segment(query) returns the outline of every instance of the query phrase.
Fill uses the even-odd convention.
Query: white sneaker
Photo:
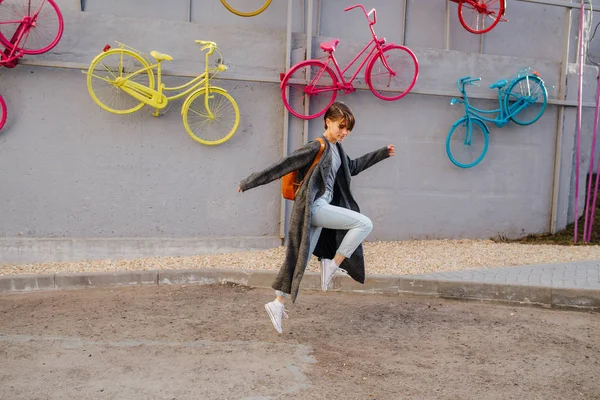
[[[280,335],[282,332],[282,317],[284,316],[289,319],[285,309],[284,304],[275,299],[274,301],[265,304],[265,308],[269,316],[274,327]]]
[[[339,269],[334,260],[329,259],[321,259],[321,271],[322,291],[326,292],[331,281],[335,273]]]

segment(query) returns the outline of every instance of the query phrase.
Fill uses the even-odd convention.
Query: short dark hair
[[[324,116],[324,126],[326,130],[327,128],[326,120],[329,119],[332,121],[338,121],[342,120],[346,123],[346,128],[351,132],[355,124],[355,118],[352,112],[349,107],[345,104],[341,102],[334,102],[327,110]]]

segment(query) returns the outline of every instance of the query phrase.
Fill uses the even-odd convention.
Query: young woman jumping
[[[395,155],[395,146],[391,144],[356,159],[350,159],[340,144],[354,128],[355,118],[348,106],[340,102],[334,102],[324,114],[324,128],[325,148],[317,165],[305,176],[321,147],[320,141],[313,140],[281,160],[260,172],[254,173],[239,183],[239,193],[270,182],[298,169],[298,180],[304,179],[296,195],[289,226],[285,259],[272,287],[276,292],[276,298],[264,306],[277,332],[282,333],[282,316],[288,317],[284,306],[285,299],[289,297],[295,302],[302,277],[312,254],[320,258],[322,291],[326,291],[335,272],[339,271],[364,284],[365,274],[362,243],[373,228],[371,220],[361,213],[350,189],[351,178],[382,160]]]

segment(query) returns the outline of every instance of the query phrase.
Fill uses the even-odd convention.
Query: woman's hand
[[[395,155],[395,145],[391,144],[387,146],[388,150],[388,155],[391,157]]]

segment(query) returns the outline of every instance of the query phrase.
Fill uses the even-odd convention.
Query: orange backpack
[[[291,172],[287,174],[282,177],[282,186],[281,191],[284,198],[288,200],[295,200],[296,195],[304,180],[297,182],[297,170]],[[319,161],[323,152],[325,148],[325,144],[323,138],[316,138],[321,144],[319,151],[312,164],[308,171],[306,173],[305,177],[309,175],[310,171],[314,168]]]

